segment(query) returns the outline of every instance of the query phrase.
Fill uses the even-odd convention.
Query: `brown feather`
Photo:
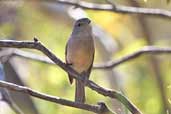
[[[85,90],[84,83],[82,81],[78,80],[76,80],[76,85],[75,96],[75,100],[76,102],[80,102],[84,103],[86,99],[85,96]],[[86,79],[90,79],[89,78],[93,64],[95,51],[93,54],[93,56],[92,63],[86,72],[82,72],[84,73],[80,74],[86,76]]]
[[[66,55],[67,57],[67,48],[68,44],[66,44],[65,53],[65,58],[66,64],[71,65],[73,63],[68,63],[67,59]],[[73,76],[68,73],[68,75],[70,83],[71,85],[73,82]]]

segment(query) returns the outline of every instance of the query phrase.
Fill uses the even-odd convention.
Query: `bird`
[[[83,18],[76,20],[71,34],[66,45],[65,56],[66,64],[73,68],[76,72],[80,74],[79,76],[83,76],[83,79],[89,79],[89,78],[93,64],[95,51],[94,42],[94,38],[92,30],[91,21],[90,19],[86,18]],[[84,103],[85,101],[85,84],[80,80],[76,80],[75,98],[75,102],[79,102]],[[73,83],[73,79],[72,74],[70,74],[68,73],[70,83],[72,84]]]

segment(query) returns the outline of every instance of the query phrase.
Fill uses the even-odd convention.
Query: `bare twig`
[[[95,64],[94,69],[108,69],[118,66],[116,65],[120,65],[120,64],[128,61],[138,57],[143,54],[159,54],[164,53],[162,54],[171,53],[171,49],[170,47],[166,47],[162,48],[162,47],[151,46],[147,46],[145,47],[144,47],[141,49],[133,53],[120,58],[121,59],[115,60],[113,60],[103,64],[96,65]]]
[[[110,69],[115,67],[125,62],[127,62],[140,56],[144,54],[162,54],[171,53],[171,48],[169,47],[162,47],[150,46],[146,46],[137,51],[125,56],[115,60],[112,60],[108,62],[99,64],[95,64],[93,67],[93,69]],[[7,54],[11,54],[13,56],[17,56],[22,57],[28,59],[35,60],[33,61],[38,61],[49,64],[55,65],[55,63],[50,60],[50,59],[45,56],[43,56],[39,55],[24,51],[16,49],[14,50],[10,53]]]
[[[135,7],[128,6],[116,5],[114,3],[112,4],[101,4],[86,2],[85,1],[75,2],[75,0],[56,0],[56,2],[63,4],[71,5],[85,9],[94,10],[104,11],[108,11],[120,13],[138,14],[151,15],[155,16],[159,16],[171,18],[171,11],[166,10],[162,9],[145,8]]]
[[[114,8],[115,6],[115,5],[113,1],[111,0],[105,0],[106,2],[107,3],[113,5]]]
[[[48,64],[55,65],[57,65],[47,57],[42,55],[35,54],[30,52],[17,49],[2,49],[0,52],[0,58],[3,62],[7,60],[12,57],[21,57],[27,59],[34,60],[32,61],[37,61]]]
[[[42,55],[34,54],[30,52],[24,51],[18,49],[14,49],[11,53],[11,56],[17,56],[22,57],[27,59],[31,59],[31,60],[43,62],[43,63],[55,65],[56,64],[47,57]]]
[[[2,47],[25,48],[36,49],[42,52],[50,58],[55,64],[59,66],[68,73],[73,75],[73,78],[80,80],[84,81],[83,80],[82,77],[75,71],[69,66],[64,63],[59,59],[49,50],[42,44],[38,41],[34,42],[28,41],[20,41],[4,40],[0,40],[0,47]],[[103,88],[93,82],[89,80],[87,80],[87,82],[86,86],[87,86],[93,90],[94,90],[100,94],[102,94],[102,95],[117,99],[118,100],[126,106],[130,111],[131,112],[134,114],[142,114],[136,106],[124,96],[120,93],[119,92],[106,89]]]
[[[90,82],[86,85],[93,90],[94,90],[100,94],[105,95],[103,96],[108,96],[108,97],[117,99],[118,100],[128,108],[131,113],[132,111],[132,114],[142,114],[142,112],[140,112],[140,110],[130,101],[123,95],[119,92],[115,91],[114,91],[107,89],[101,87],[95,83],[91,81],[88,81]]]
[[[74,102],[67,100],[61,98],[48,95],[38,92],[27,87],[21,86],[7,82],[3,81],[0,81],[0,87],[1,87],[11,90],[15,91],[20,92],[31,95],[31,96],[42,99],[56,103],[63,105],[69,106],[72,107],[81,109],[94,112],[97,113],[102,113],[102,111],[100,105],[91,105],[75,102]],[[113,114],[115,113],[110,113]]]

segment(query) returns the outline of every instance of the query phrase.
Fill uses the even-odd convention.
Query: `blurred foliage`
[[[32,40],[34,36],[35,36],[51,50],[62,60],[64,61],[65,53],[65,47],[67,39],[70,34],[72,29],[72,25],[70,19],[66,19],[60,18],[59,14],[52,14],[44,11],[43,6],[36,3],[17,3],[9,5],[6,1],[6,3],[0,1],[0,39],[5,39],[14,38],[18,40]],[[149,55],[144,55],[123,64],[114,69],[122,74],[118,79],[122,82],[118,82],[122,87],[125,95],[145,114],[161,114],[162,107],[161,100],[158,87],[156,82],[154,78],[154,74],[152,70],[151,66],[149,62]],[[117,43],[119,47],[117,52],[113,56],[114,60],[118,58],[134,52],[138,50],[147,44],[146,40],[139,21],[138,20],[135,15],[127,15],[102,11],[99,12],[95,11],[86,11],[93,22],[97,24],[101,27],[108,33],[112,35],[113,39]],[[68,99],[73,100],[74,98],[74,85],[70,85],[68,79],[67,74],[62,70],[58,67],[56,67],[37,62],[27,60],[27,62],[21,66],[26,68],[29,73],[23,73],[22,79],[32,88],[38,91]],[[170,46],[171,42],[170,38],[171,36],[170,29],[171,21],[153,17],[147,19],[146,23],[148,24],[149,30],[155,45],[162,46]],[[34,101],[37,107],[41,114],[67,113],[74,114],[78,114],[83,113],[90,114],[90,112],[80,110],[52,103],[34,98]],[[168,101],[171,105],[171,75],[171,68],[170,55],[157,55],[156,57],[160,65],[160,70],[165,83],[164,84],[168,98],[167,97]],[[107,88],[111,88],[108,80],[104,70],[93,70],[90,78],[97,83],[102,86]],[[87,88],[86,93],[87,99],[87,103],[95,104],[99,101],[104,101],[112,108],[111,100],[105,97],[100,95],[93,91]],[[146,7],[164,7],[163,3],[159,0],[139,0],[140,5]],[[10,19],[10,15],[6,15],[9,11],[7,10],[12,10],[15,15],[14,19]],[[126,5],[130,4],[130,2],[122,0],[115,0],[116,3],[121,3]],[[95,63],[100,63],[101,58],[97,53],[95,59],[96,59]],[[169,5],[165,6],[168,10]],[[4,19],[8,21],[4,21],[1,18],[6,18]],[[7,5],[4,9],[3,5]],[[36,50],[32,52],[38,53]],[[100,1],[95,0],[96,3]],[[6,12],[5,14],[1,12]],[[159,27],[157,26],[162,25]]]

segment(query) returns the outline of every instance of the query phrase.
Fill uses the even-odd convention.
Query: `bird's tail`
[[[78,102],[84,103],[85,101],[85,87],[83,82],[79,80],[76,80],[76,86],[75,97],[75,101]]]

